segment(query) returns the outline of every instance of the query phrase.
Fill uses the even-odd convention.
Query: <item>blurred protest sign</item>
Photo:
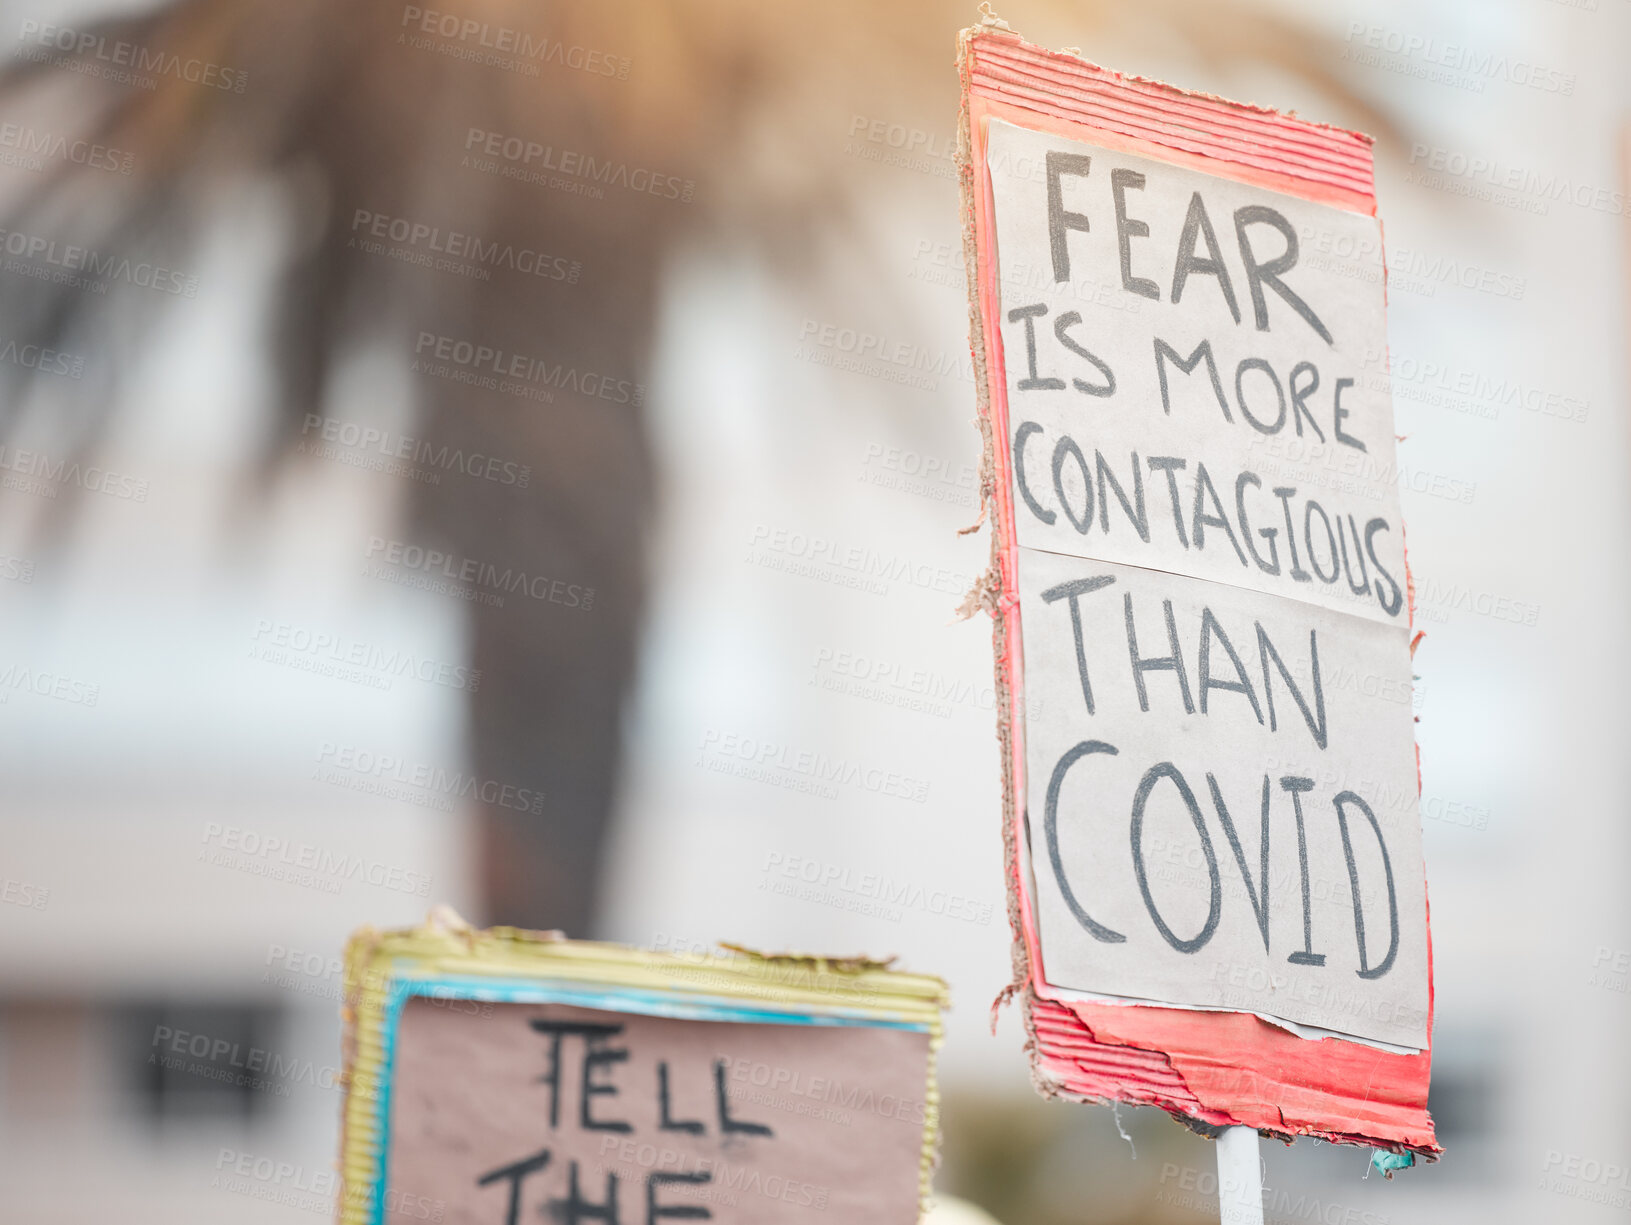
[[[569,1225],[587,1221],[655,1225],[664,1220],[815,1222],[837,1218],[894,1225],[916,1220],[925,1200],[938,1119],[934,1064],[945,987],[939,979],[892,972],[877,963],[731,952],[702,956],[650,952],[503,928],[483,932],[432,921],[416,931],[359,931],[347,951],[347,1094],[344,1116],[340,1218],[347,1225],[396,1221],[513,1225],[545,1215]]]

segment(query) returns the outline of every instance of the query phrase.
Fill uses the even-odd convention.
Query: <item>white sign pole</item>
[[[1216,1140],[1220,1215],[1222,1225],[1264,1225],[1262,1168],[1260,1163],[1259,1134],[1255,1129],[1243,1126],[1225,1127]]]

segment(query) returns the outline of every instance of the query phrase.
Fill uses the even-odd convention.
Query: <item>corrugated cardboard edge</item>
[[[1043,1097],[1092,1102],[1130,1101],[1161,1107],[1185,1125],[1210,1136],[1223,1126],[1245,1122],[1288,1142],[1298,1135],[1417,1153],[1434,1160],[1440,1152],[1424,1103],[1404,1103],[1371,1119],[1371,1135],[1332,1126],[1328,1111],[1311,1104],[1306,1116],[1287,1118],[1283,1107],[1275,1107],[1279,1125],[1258,1111],[1249,1119],[1237,1100],[1204,1101],[1192,1088],[1170,1053],[1095,1032],[1087,1019],[1134,1011],[1092,1006],[1066,1007],[1036,994],[1020,899],[1019,802],[1015,785],[1012,664],[1008,657],[1013,600],[1005,595],[1004,563],[1011,523],[1003,511],[979,277],[975,194],[984,188],[973,155],[972,112],[977,44],[992,46],[1112,91],[1127,85],[1144,100],[1271,121],[1288,142],[1309,134],[1327,151],[1320,166],[1299,177],[1274,157],[1241,162],[1255,167],[1255,177],[1307,198],[1375,216],[1369,136],[1328,125],[1311,124],[1262,107],[1237,103],[1106,70],[1074,55],[1031,46],[982,4],[983,24],[959,32],[957,64],[961,84],[957,156],[962,232],[969,301],[971,355],[982,447],[979,521],[991,523],[990,562],[957,611],[963,618],[982,610],[992,616],[998,742],[1002,761],[1003,842],[1011,942],[1011,980],[992,1004],[992,1025],[1003,1002],[1020,1001],[1032,1082]],[[1101,1093],[1071,1088],[1060,1050],[1069,1037],[1084,1039],[1108,1073],[1095,1077],[1074,1066],[1076,1084],[1100,1086]],[[1187,137],[1165,150],[1171,160],[1207,171],[1205,143]],[[1344,144],[1363,151],[1362,167],[1351,164],[1340,152]],[[1136,1009],[1147,1014],[1176,1012],[1168,1009]],[[1060,118],[1042,101],[1038,111]],[[1406,580],[1413,598],[1414,589],[1407,563]],[[1413,1081],[1413,1068],[1396,1078]],[[1424,1074],[1431,1051],[1420,1056]],[[1431,947],[1429,942],[1429,977],[1431,1009]]]
[[[731,944],[723,954],[684,954],[648,951],[616,944],[566,940],[557,932],[535,932],[507,927],[473,930],[443,907],[418,928],[383,931],[364,926],[347,942],[342,1010],[342,1100],[337,1219],[342,1225],[366,1225],[371,1219],[374,1186],[384,1144],[377,1107],[382,1085],[386,1014],[398,965],[472,975],[575,980],[605,986],[667,991],[702,998],[751,1001],[760,1007],[796,1013],[858,1013],[925,1026],[928,1036],[923,1139],[919,1175],[919,1217],[928,1211],[939,1150],[940,1097],[937,1076],[938,1051],[943,1040],[942,1014],[948,1003],[948,985],[938,977],[891,970],[888,963],[864,958],[761,953]]]
[[[1013,761],[1012,683],[1010,669],[1004,666],[1009,611],[1002,601],[1002,553],[1005,519],[1000,510],[988,363],[976,272],[979,266],[974,196],[978,188],[973,157],[970,98],[973,41],[978,35],[1006,25],[988,17],[988,26],[967,28],[959,33],[957,64],[961,83],[956,163],[960,191],[961,229],[968,294],[971,363],[978,412],[974,422],[981,435],[982,453],[979,471],[980,519],[990,524],[990,553],[988,565],[957,611],[964,619],[982,610],[991,616],[994,660],[994,706],[997,716],[997,736],[1002,766],[1002,836],[1006,881],[1006,908],[1011,934],[1011,979],[992,1004],[992,1030],[1002,1004],[1019,999],[1030,1075],[1037,1093],[1048,1098],[1061,1097],[1059,1083],[1044,1075],[1038,1053],[1030,967],[1016,882],[1020,874]]]

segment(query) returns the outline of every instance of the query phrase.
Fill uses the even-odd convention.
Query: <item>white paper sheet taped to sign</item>
[[[1428,968],[1404,554],[1386,354],[1381,240],[1376,220],[1226,179],[992,120],[986,148],[996,226],[1026,700],[1025,757],[1033,893],[1045,979],[1053,987],[1170,1004],[1240,1010],[1411,1049],[1427,1045]]]
[[[1019,545],[1156,568],[1296,599],[1403,626],[1407,620],[1392,412],[1386,377],[1382,250],[1377,220],[1135,156],[1100,149],[993,121],[988,156],[995,210]]]

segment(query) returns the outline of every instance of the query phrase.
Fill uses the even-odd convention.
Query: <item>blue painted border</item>
[[[666,992],[614,987],[601,988],[563,980],[504,978],[470,975],[444,975],[431,977],[391,977],[382,1018],[381,1059],[376,1110],[378,1157],[374,1180],[370,1225],[383,1225],[390,1142],[391,1104],[396,1040],[402,1008],[412,996],[442,999],[466,999],[504,1003],[556,1003],[604,1011],[704,1021],[818,1026],[867,1027],[928,1033],[928,1024],[890,1020],[852,1009],[821,1013],[750,1006],[708,995],[689,998]]]

